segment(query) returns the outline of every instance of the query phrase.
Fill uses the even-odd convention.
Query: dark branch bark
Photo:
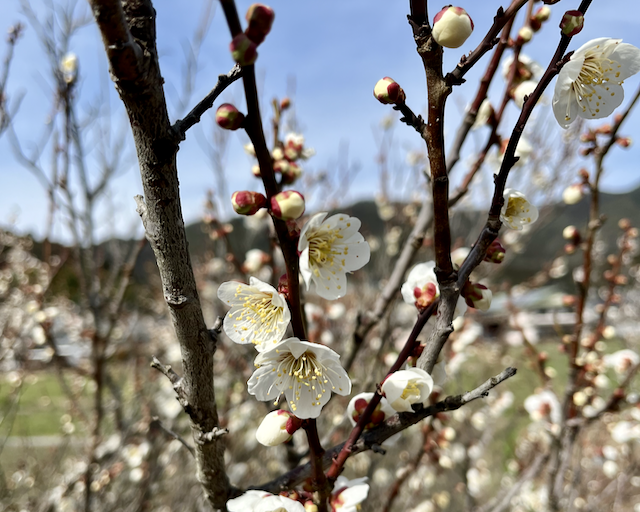
[[[169,121],[157,53],[155,37],[155,11],[150,0],[130,0],[122,3],[118,0],[91,0],[91,6],[102,35],[109,60],[112,77],[128,114],[133,133],[144,191],[144,200],[138,198],[138,210],[142,218],[147,238],[155,254],[162,282],[164,295],[182,352],[184,374],[182,381],[196,447],[197,477],[211,506],[215,509],[224,509],[230,487],[224,468],[224,443],[221,437],[210,434],[218,431],[218,419],[213,384],[213,355],[216,345],[204,322],[189,254],[180,201],[176,160],[177,146],[175,134]]]

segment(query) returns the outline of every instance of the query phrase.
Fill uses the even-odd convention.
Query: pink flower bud
[[[442,9],[434,18],[432,34],[435,41],[441,46],[449,48],[457,48],[461,46],[471,34],[474,28],[473,22],[465,10],[461,7],[449,6]]]
[[[377,82],[374,88],[374,95],[382,104],[389,104],[404,103],[406,97],[404,92],[400,85],[391,78],[389,77],[385,77]]]
[[[289,412],[284,410],[277,410],[267,414],[256,431],[256,438],[263,446],[276,446],[290,440],[294,432],[300,428],[302,421]]]
[[[271,212],[273,216],[281,220],[295,220],[302,216],[305,210],[305,204],[304,197],[299,192],[292,190],[287,190],[277,194],[271,198]]]
[[[575,10],[570,10],[565,13],[560,23],[561,32],[565,35],[569,37],[575,36],[577,34],[582,30],[584,23],[584,15],[582,12]]]
[[[252,65],[256,60],[258,55],[257,50],[257,46],[244,32],[234,37],[230,45],[230,49],[234,60],[241,66],[245,66]]]
[[[266,206],[267,201],[265,196],[258,192],[250,191],[238,191],[233,193],[231,200],[234,210],[241,215],[254,215],[257,211]]]
[[[495,239],[491,244],[487,250],[483,261],[499,264],[505,259],[506,250],[498,239]]]
[[[216,123],[222,128],[230,130],[236,130],[242,126],[245,117],[233,104],[226,103],[219,106],[216,112]]]
[[[471,281],[467,281],[461,290],[461,294],[464,298],[466,303],[469,307],[479,309],[485,311],[490,308],[492,297],[492,292],[485,286],[479,283],[472,283]]]
[[[280,103],[280,110],[284,111],[285,110],[289,108],[291,104],[291,100],[287,97],[286,97],[282,99]]]
[[[616,143],[620,146],[624,148],[629,148],[632,144],[632,139],[629,137],[619,137],[616,139]]]
[[[246,14],[246,19],[249,25],[245,32],[248,37],[257,45],[261,44],[264,40],[266,36],[270,31],[275,15],[273,9],[265,5],[256,3],[250,6]]]

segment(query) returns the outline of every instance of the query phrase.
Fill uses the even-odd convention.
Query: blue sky
[[[359,165],[359,174],[344,197],[346,201],[373,196],[379,188],[375,137],[382,118],[395,112],[373,99],[372,88],[380,77],[391,76],[402,85],[407,95],[407,103],[418,113],[426,107],[425,77],[406,18],[408,2],[385,2],[360,0],[315,2],[272,1],[276,16],[272,32],[260,47],[257,68],[264,117],[270,98],[286,95],[291,79],[295,77],[295,110],[308,145],[318,152],[306,165],[311,169],[329,169],[340,159],[340,145],[349,144],[349,162]],[[38,141],[52,108],[47,62],[33,30],[22,14],[19,0],[3,0],[1,30],[5,30],[13,23],[20,20],[28,26],[17,48],[8,88],[9,97],[25,94],[15,122],[16,131],[25,148]],[[35,178],[15,161],[6,133],[0,140],[0,225],[42,236],[47,214],[47,196]],[[158,43],[170,114],[175,121],[177,101],[185,61],[183,49],[197,26],[202,13],[200,1],[180,2],[162,0],[154,2],[158,16]],[[80,30],[69,48],[79,56],[81,77],[79,87],[81,110],[88,112],[93,104],[110,105],[113,131],[129,137],[124,111],[109,79],[104,52],[97,28],[92,24]],[[111,187],[110,199],[101,204],[98,214],[98,237],[131,236],[142,233],[132,197],[142,191],[131,144],[125,150],[126,162]],[[211,132],[213,109],[200,126],[190,131],[179,152],[179,169],[185,221],[192,222],[201,216],[205,190],[215,185],[208,160],[197,141]],[[571,49],[576,49],[591,38],[606,36],[621,38],[640,47],[640,23],[628,11],[629,0],[593,1],[583,32],[574,38]],[[192,105],[212,87],[218,74],[228,71],[233,65],[228,49],[229,35],[221,10],[217,10],[201,51]],[[637,167],[640,149],[635,145],[625,151],[617,150],[609,157],[603,187],[606,191],[625,191],[640,185],[640,173]],[[470,13],[476,29],[462,48],[445,52],[445,70],[453,69],[462,54],[476,47],[502,2],[494,0],[465,0],[458,3]],[[259,183],[250,175],[251,159],[241,150],[247,136],[238,132],[231,134],[225,160],[228,190],[259,189]],[[524,51],[546,67],[558,40],[558,21],[563,11],[577,7],[578,0],[564,0],[552,7],[553,16]],[[446,134],[451,137],[487,63],[487,56],[467,76],[467,83],[455,89],[448,103]],[[396,125],[392,169],[403,166],[405,149],[423,147],[416,134],[406,126]],[[241,82],[235,83],[218,102],[231,101],[244,111]],[[637,113],[622,132],[640,141],[640,126]],[[502,94],[503,83],[498,78],[491,87],[490,96],[495,98]],[[625,82],[628,96],[639,84],[637,75]],[[516,118],[513,110],[501,132],[507,134]],[[66,239],[66,228],[60,223],[55,230],[56,237]],[[33,9],[44,14],[44,2],[32,0]],[[251,2],[237,2],[241,16]],[[431,18],[441,5],[430,2]],[[81,0],[77,12],[89,12]],[[88,138],[87,146],[90,150],[97,141]],[[465,147],[469,152],[473,147],[473,138]],[[560,136],[560,129],[550,137]],[[42,164],[47,165],[48,152]]]

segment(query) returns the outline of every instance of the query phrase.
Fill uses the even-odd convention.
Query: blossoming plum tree
[[[491,24],[481,43],[445,74],[442,55],[464,45],[475,26],[464,7],[448,5],[431,19],[426,0],[408,1],[409,26],[427,79],[427,119],[410,108],[414,101],[396,81],[386,76],[373,85],[373,97],[388,110],[396,110],[423,145],[411,165],[423,165],[427,193],[420,210],[379,201],[385,222],[411,220],[411,233],[400,248],[402,226],[398,225],[380,285],[365,287],[362,276],[381,245],[349,210],[310,212],[302,165],[314,152],[299,132],[281,133],[281,116],[291,107],[291,99],[273,100],[273,136],[266,140],[255,70],[263,44],[272,29],[276,12],[265,4],[251,4],[242,23],[234,0],[219,0],[229,29],[229,51],[236,64],[187,115],[170,123],[157,49],[154,6],[150,0],[89,0],[102,36],[113,80],[129,117],[144,190],[136,200],[146,237],[156,256],[164,301],[181,350],[181,375],[154,357],[152,366],[165,375],[190,425],[192,444],[154,419],[145,418],[151,437],[153,424],[193,454],[198,483],[209,506],[215,510],[273,512],[378,510],[391,510],[398,502],[421,511],[452,508],[488,511],[545,507],[554,512],[584,505],[575,498],[591,485],[578,480],[576,468],[589,466],[574,453],[585,430],[605,418],[610,427],[602,428],[619,445],[638,443],[636,398],[631,393],[640,357],[629,348],[612,352],[603,340],[612,338],[609,313],[618,302],[636,246],[637,231],[629,220],[620,223],[619,252],[608,255],[596,293],[594,283],[597,236],[603,222],[597,202],[604,157],[614,144],[627,148],[631,142],[617,133],[640,93],[610,125],[587,130],[581,138],[583,156],[594,158],[595,172],[581,171],[562,196],[569,207],[589,195],[591,203],[586,229],[573,226],[563,229],[566,254],[581,253],[583,265],[574,272],[577,293],[562,299],[576,317],[568,330],[555,335],[568,362],[567,383],[559,387],[549,353],[536,348],[536,334],[510,297],[498,306],[508,317],[511,344],[517,344],[538,386],[517,397],[502,384],[516,374],[515,360],[501,353],[501,372],[484,374],[479,381],[463,372],[467,361],[495,349],[478,350],[481,312],[496,310],[490,276],[544,212],[534,205],[544,194],[506,187],[527,171],[537,148],[523,133],[544,93],[557,76],[551,107],[560,128],[571,130],[581,119],[603,119],[623,104],[622,82],[640,70],[640,50],[618,39],[596,38],[572,53],[567,51],[588,17],[589,0],[564,15],[557,34],[557,48],[546,70],[523,54],[559,1],[516,0],[483,21]],[[227,239],[224,258],[215,258],[202,273],[215,275],[213,291],[198,284],[189,253],[180,200],[176,155],[182,141],[227,88],[241,80],[247,112],[230,103],[218,104],[214,119],[220,129],[245,132],[251,142],[244,148],[257,161],[251,171],[260,190],[239,190],[224,200],[246,223],[269,231],[269,246],[234,255]],[[99,506],[99,492],[129,464],[131,482],[145,481],[148,496],[159,473],[150,462],[162,459],[155,444],[130,445],[118,463],[103,457],[97,429],[88,465],[84,469],[85,511]],[[495,150],[492,198],[483,203],[487,220],[464,248],[453,236],[452,208],[465,197]],[[516,400],[531,420],[508,465],[508,473],[496,479],[488,468],[491,438]],[[491,59],[452,144],[445,144],[446,101],[488,52]],[[357,453],[382,452],[409,428],[414,442],[400,457],[405,465],[394,478],[386,468],[368,471],[370,462],[358,467]],[[489,133],[457,191],[450,190],[449,173],[461,160],[461,148],[471,129]],[[598,471],[621,488],[622,455],[633,468],[633,448],[597,447],[605,461]],[[66,52],[59,65],[61,83],[71,87],[78,78],[78,59]],[[492,106],[487,92],[501,64],[506,84],[501,105]],[[437,477],[455,468],[462,475],[437,493],[429,489]],[[211,240],[226,239],[232,229],[213,220],[207,223]],[[516,105],[519,119],[504,136],[507,104]],[[532,281],[552,278],[567,262],[557,260]],[[444,397],[447,378],[472,390]],[[205,319],[205,309],[218,310],[229,308],[211,327]],[[416,261],[426,238],[434,251],[432,260]],[[39,336],[45,343],[51,319],[41,315]],[[595,294],[601,299],[590,321],[585,312]],[[405,484],[415,490],[423,503],[399,492]],[[91,368],[99,385],[105,357]],[[347,479],[342,472],[370,473],[368,478]],[[269,450],[266,462],[258,459],[257,450]],[[523,26],[514,30],[518,14],[524,13]],[[452,489],[464,491],[462,499],[452,495]]]

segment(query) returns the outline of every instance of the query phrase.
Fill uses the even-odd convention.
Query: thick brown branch
[[[122,6],[121,0],[89,0],[94,17],[100,29],[114,80],[134,80],[139,75],[143,52],[141,47],[134,39],[130,31]]]

